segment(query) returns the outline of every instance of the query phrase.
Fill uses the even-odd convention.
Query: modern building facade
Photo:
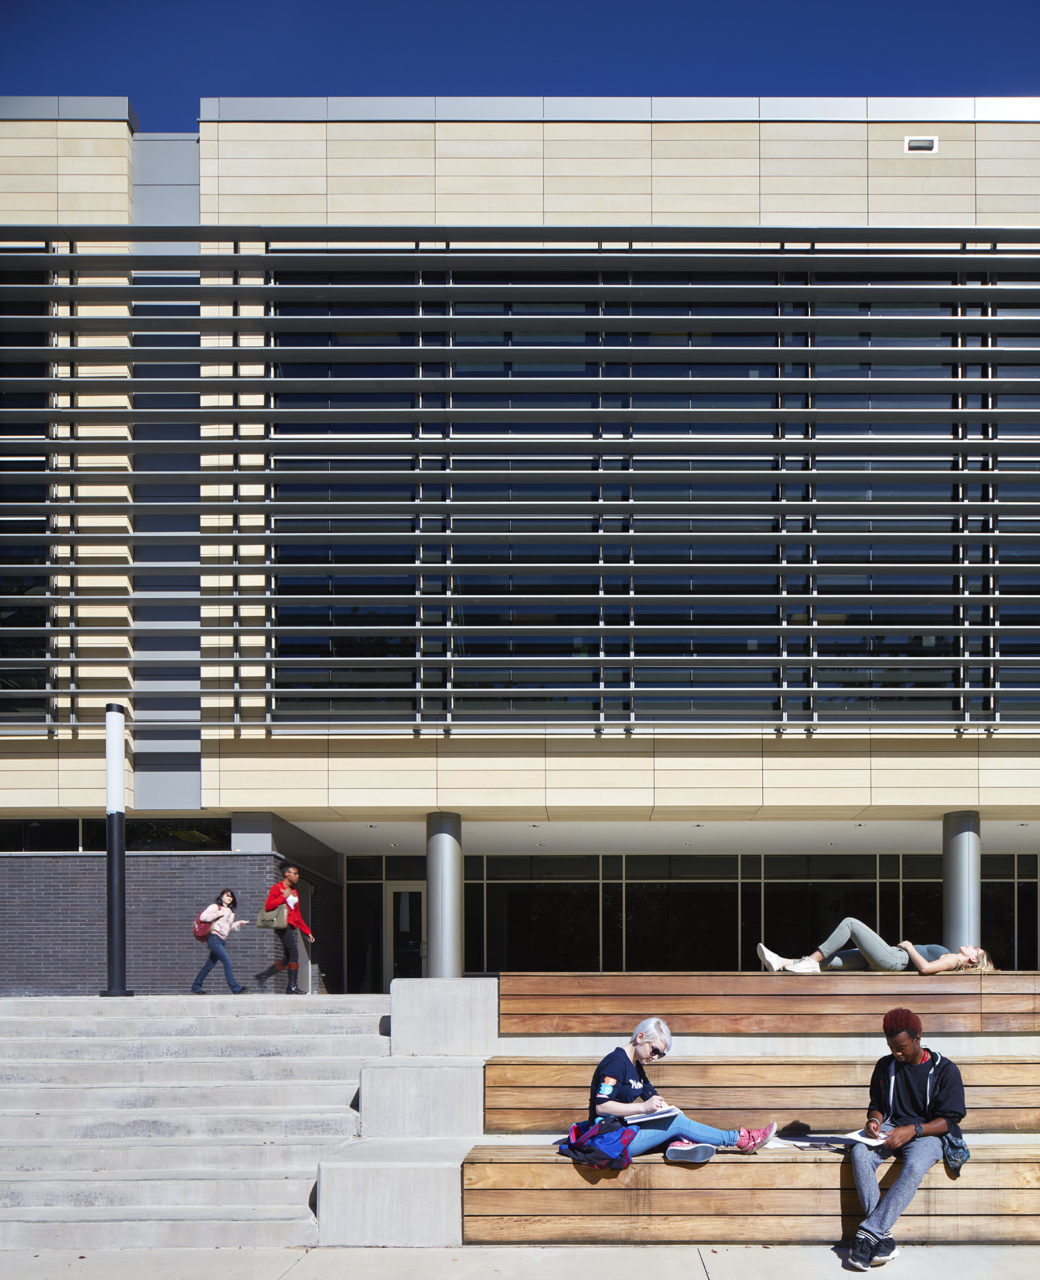
[[[383,990],[392,977],[544,969],[749,969],[763,933],[785,951],[807,949],[843,914],[864,917],[891,939],[983,940],[1002,967],[1037,969],[1040,775],[1040,101],[967,99],[203,99],[197,133],[144,134],[125,99],[0,99],[0,406],[4,426],[1,857],[20,912],[55,902],[55,956],[14,958],[6,990],[94,991],[103,979],[104,705],[128,707],[129,980],[136,990],[173,990],[191,978],[190,918],[224,882],[254,911],[281,853],[306,868],[320,974],[329,990]],[[244,963],[264,957],[263,937],[243,941]]]

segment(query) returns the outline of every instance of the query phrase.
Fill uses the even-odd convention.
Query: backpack
[[[638,1130],[634,1127],[625,1126],[619,1118],[611,1116],[602,1116],[593,1122],[583,1121],[572,1125],[568,1139],[558,1145],[559,1153],[577,1162],[598,1169],[623,1169],[629,1167],[632,1161],[628,1149]]]
[[[212,929],[213,922],[205,921],[201,920],[202,911],[196,917],[194,922],[192,931],[195,939],[202,941],[206,940]]]

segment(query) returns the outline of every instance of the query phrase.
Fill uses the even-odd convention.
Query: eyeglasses
[[[650,1044],[650,1060],[662,1059],[666,1057],[666,1050],[659,1049],[657,1046]]]

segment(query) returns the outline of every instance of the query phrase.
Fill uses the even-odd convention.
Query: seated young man
[[[864,1213],[849,1258],[850,1266],[861,1271],[886,1262],[899,1253],[890,1232],[902,1212],[908,1206],[928,1169],[943,1157],[941,1135],[948,1133],[960,1137],[959,1124],[966,1112],[961,1074],[955,1063],[921,1044],[922,1024],[918,1016],[906,1008],[895,1008],[885,1014],[882,1025],[890,1053],[878,1060],[872,1073],[866,1132],[875,1137],[884,1137],[883,1145],[875,1147],[856,1142],[851,1152],[856,1188]],[[884,1161],[894,1156],[902,1162],[899,1175],[883,1197],[879,1189],[877,1171]]]

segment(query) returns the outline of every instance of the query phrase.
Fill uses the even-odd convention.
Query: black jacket
[[[929,1060],[915,1066],[900,1063],[890,1054],[879,1059],[872,1073],[868,1111],[877,1112],[894,1125],[923,1123],[940,1117],[946,1119],[949,1133],[960,1137],[960,1122],[966,1114],[963,1084],[959,1068],[949,1059],[929,1048]]]

